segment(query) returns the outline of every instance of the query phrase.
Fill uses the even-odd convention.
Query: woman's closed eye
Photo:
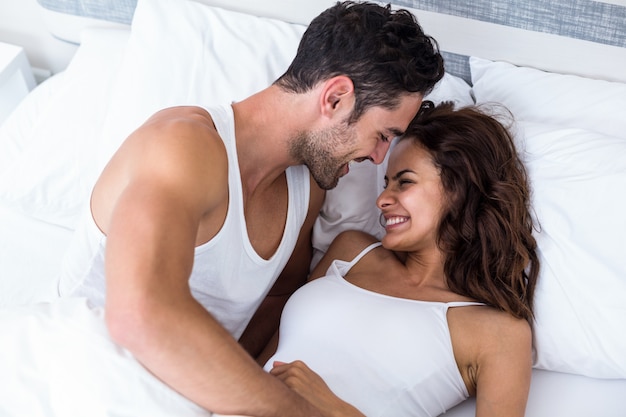
[[[394,183],[400,188],[407,185],[413,184],[416,182],[412,180],[407,178],[393,178],[392,181]],[[387,189],[388,188],[390,184],[389,180],[385,177],[384,182],[383,189]]]

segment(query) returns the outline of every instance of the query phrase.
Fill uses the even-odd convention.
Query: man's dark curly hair
[[[425,34],[412,13],[404,9],[392,11],[390,5],[382,6],[373,3],[342,1],[323,12],[310,23],[301,40],[296,56],[287,71],[274,83],[285,90],[297,93],[305,93],[324,80],[343,74],[351,79],[355,88],[355,108],[349,122],[355,122],[369,108],[378,106],[389,109],[396,108],[402,96],[409,93],[427,94],[444,75],[444,63],[435,40]]]

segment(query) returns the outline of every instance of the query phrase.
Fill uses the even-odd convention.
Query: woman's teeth
[[[406,222],[409,219],[406,217],[391,217],[386,219],[386,226],[390,226]]]

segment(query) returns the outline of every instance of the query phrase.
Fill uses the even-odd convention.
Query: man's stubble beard
[[[354,144],[357,140],[346,121],[339,126],[322,131],[310,132],[300,132],[291,142],[290,153],[292,157],[307,166],[313,178],[321,189],[328,190],[336,187],[341,176],[340,171],[344,165],[348,163],[352,158],[350,154],[339,157],[333,155],[339,147]]]

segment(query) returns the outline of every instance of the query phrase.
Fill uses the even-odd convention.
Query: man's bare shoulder
[[[213,122],[211,115],[204,108],[193,106],[178,106],[160,110],[153,115],[128,138],[138,138],[150,139],[144,138],[144,134],[148,134],[150,138],[157,138],[162,140],[182,138],[186,137],[193,138],[203,141],[207,141],[207,144],[214,142],[221,145],[221,140]]]
[[[134,161],[145,160],[145,163],[137,162],[140,168],[157,177],[164,182],[173,181],[175,186],[181,190],[188,189],[191,195],[199,192],[208,197],[211,191],[226,191],[228,182],[228,160],[225,146],[218,133],[208,112],[202,108],[190,106],[167,108],[158,112],[133,134],[138,143],[134,150]]]
[[[147,126],[152,124],[184,122],[206,124],[214,129],[212,118],[209,112],[204,108],[197,106],[175,106],[162,109],[154,113],[146,122],[143,126]]]
[[[207,170],[225,165],[227,161],[225,147],[214,125],[210,114],[202,108],[190,106],[183,106],[164,109],[154,114],[141,126],[131,134],[119,151],[128,153],[131,158],[132,162],[142,167],[147,160],[145,167],[156,172],[163,168],[170,177],[178,171],[182,174],[191,173],[196,169]]]
[[[125,140],[104,169],[93,191],[92,199],[96,214],[102,213],[101,218],[107,218],[120,195],[129,189],[151,190],[154,196],[161,195],[164,200],[186,205],[190,209],[200,213],[207,212],[227,198],[228,188],[228,160],[225,147],[216,130],[209,114],[203,109],[195,107],[174,107],[157,112],[138,128]]]

